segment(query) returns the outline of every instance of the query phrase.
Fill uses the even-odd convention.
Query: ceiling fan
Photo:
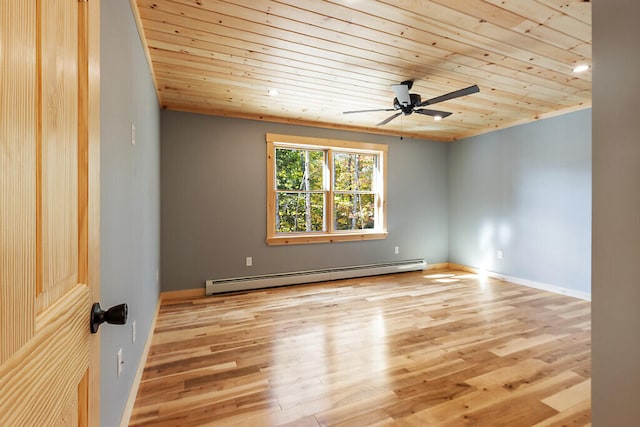
[[[437,120],[447,117],[453,113],[429,109],[423,107],[456,98],[479,92],[479,87],[474,85],[423,101],[422,102],[420,94],[408,93],[413,85],[413,81],[409,80],[391,86],[396,96],[393,101],[393,108],[383,109],[375,109],[351,111],[346,111],[342,114],[384,111],[400,111],[394,114],[377,124],[377,126],[384,125],[402,114],[409,115],[415,112],[416,113],[434,117]]]

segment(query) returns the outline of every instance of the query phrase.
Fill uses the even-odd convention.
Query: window
[[[267,243],[271,245],[347,241],[386,238],[386,145],[280,135],[267,134],[267,198]]]

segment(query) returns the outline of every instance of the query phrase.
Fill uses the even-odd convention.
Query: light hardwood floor
[[[591,358],[589,302],[457,271],[427,271],[162,302],[152,344],[131,419],[130,426],[360,426],[383,425],[412,426],[539,426],[590,425]]]

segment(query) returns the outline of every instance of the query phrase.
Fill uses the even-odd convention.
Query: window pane
[[[324,193],[286,193],[278,192],[276,198],[277,205],[276,222],[276,233],[303,232],[323,231],[324,227],[324,219],[323,215],[324,201]]]
[[[362,154],[354,153],[334,152],[334,189],[337,191],[373,191],[374,187],[374,171],[376,163],[376,155],[372,154]]]
[[[276,148],[276,182],[278,190],[294,190],[321,191],[323,188],[323,173],[324,151],[301,150],[282,148]]]
[[[334,194],[334,211],[335,229],[342,231],[347,230],[370,229],[375,228],[375,195],[371,194]]]

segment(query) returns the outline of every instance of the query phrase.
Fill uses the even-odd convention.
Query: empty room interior
[[[640,144],[636,102],[640,5],[631,2],[456,0],[316,0],[101,0],[99,7],[99,302],[105,308],[127,303],[127,322],[99,327],[99,426],[557,426],[576,425],[623,426],[638,423],[640,287],[635,268],[640,252]]]
[[[597,419],[597,390],[591,391],[591,300],[598,296],[592,274],[593,212],[592,74],[592,3],[535,1],[520,5],[497,2],[287,2],[147,1],[102,3],[102,189],[103,199],[101,281],[112,304],[127,301],[139,333],[133,345],[130,327],[105,327],[102,333],[101,419],[106,426],[128,421],[132,425],[483,425],[586,425]],[[318,151],[357,143],[383,150],[384,207],[371,230],[355,230],[355,240],[340,241],[340,231],[321,223],[329,241],[295,241],[296,231],[286,230],[278,190],[267,183],[279,166],[269,154],[269,142],[284,151],[305,142]],[[353,267],[403,263],[424,261],[417,271],[304,284],[304,278],[287,278],[288,273],[334,271]],[[119,378],[114,372],[115,354],[123,347],[126,362]],[[225,291],[204,297],[206,281]],[[337,177],[325,161],[323,181]],[[257,278],[254,285],[236,279]],[[616,404],[618,417],[628,415]],[[338,224],[336,207],[330,222]]]

